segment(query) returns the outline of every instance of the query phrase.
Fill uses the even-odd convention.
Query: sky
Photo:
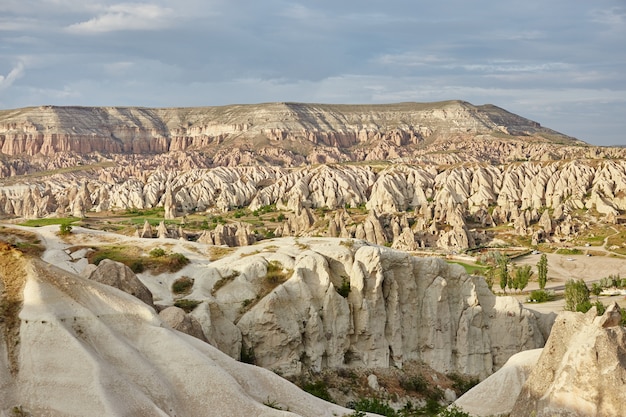
[[[458,99],[478,105],[489,103],[538,122],[545,126],[596,145],[626,145],[626,0],[529,0],[521,1],[452,0],[426,1],[412,0],[308,0],[172,0],[123,2],[111,0],[0,0],[0,109],[47,105],[177,107],[274,102],[369,104],[413,101],[424,102]]]

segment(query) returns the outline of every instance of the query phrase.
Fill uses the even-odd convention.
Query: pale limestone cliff
[[[596,317],[595,307],[585,315],[581,313],[563,312],[558,316],[546,345],[536,365],[528,377],[511,412],[511,417],[519,417],[533,415],[540,417],[554,416],[573,417],[604,417],[626,415],[626,406],[623,400],[624,384],[626,377],[626,328],[620,326],[621,314],[618,305],[613,303],[601,317]]]
[[[299,240],[298,246],[283,246],[289,241],[273,240],[271,253],[259,246],[252,256],[233,255],[215,263],[214,268],[226,268],[219,276],[229,276],[236,269],[235,278],[212,293],[210,282],[217,282],[214,274],[199,278],[194,298],[215,300],[226,318],[236,324],[242,336],[242,349],[254,358],[258,365],[289,374],[297,374],[308,369],[315,371],[331,367],[401,367],[404,361],[419,360],[441,372],[456,372],[485,377],[503,365],[510,356],[519,351],[543,346],[544,337],[537,318],[512,298],[494,296],[487,288],[482,278],[468,276],[461,267],[446,264],[442,260],[414,258],[403,252],[354,242],[352,247],[339,244],[339,240]],[[288,279],[254,302],[266,286],[266,277],[271,262],[279,262]],[[341,294],[337,290],[349,281],[350,292]]]

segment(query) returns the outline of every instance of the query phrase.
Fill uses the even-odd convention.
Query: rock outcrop
[[[119,262],[108,259],[103,259],[95,270],[90,274],[89,279],[117,288],[139,299],[148,305],[154,308],[152,293],[138,278],[132,270],[127,266]]]
[[[461,267],[448,264],[441,260],[415,258],[403,252],[356,242],[352,246],[339,244],[340,240],[298,240],[298,246],[264,252],[261,246],[253,255],[242,258],[235,254],[215,262],[213,268],[229,268],[216,276],[232,275],[232,267],[237,269],[236,278],[222,287],[214,296],[225,316],[237,325],[242,335],[242,350],[253,353],[258,365],[288,374],[297,374],[307,369],[315,371],[346,366],[361,367],[401,367],[404,361],[419,360],[441,372],[458,372],[484,378],[503,365],[510,356],[520,351],[543,346],[545,340],[536,317],[511,297],[495,297],[488,289],[483,279],[467,275]],[[268,284],[265,280],[271,262],[278,262],[285,270],[293,271],[290,277],[259,298]],[[210,283],[200,280],[197,285],[201,288],[210,288]],[[344,288],[349,282],[349,293],[340,294],[337,289]],[[284,247],[277,239],[272,244]],[[194,293],[199,300],[203,298],[200,293]]]
[[[536,365],[530,374],[511,412],[511,417],[525,417],[531,415],[539,417],[557,416],[578,417],[604,417],[626,415],[626,405],[623,400],[623,389],[626,378],[626,328],[620,326],[621,316],[620,309],[616,304],[612,304],[601,317],[596,317],[596,311],[594,307],[587,314],[566,312],[561,313],[555,322],[550,336]]]
[[[577,161],[547,164],[521,163],[502,169],[496,167],[466,166],[440,170],[400,165],[375,173],[369,168],[325,166],[292,170],[260,167],[221,168],[181,172],[158,170],[124,180],[131,172],[117,170],[110,178],[85,180],[82,176],[60,177],[24,185],[7,185],[0,188],[0,212],[6,216],[26,218],[65,215],[88,215],[90,211],[165,208],[165,217],[211,210],[227,211],[241,206],[255,210],[274,204],[278,210],[292,210],[276,231],[277,236],[303,236],[319,234],[365,239],[376,244],[395,244],[399,248],[434,246],[449,250],[459,250],[483,243],[486,236],[476,232],[475,228],[511,224],[519,235],[528,236],[536,243],[552,239],[572,239],[590,226],[574,214],[585,208],[597,213],[597,217],[606,223],[616,223],[617,214],[626,210],[626,161],[602,161]],[[245,245],[257,241],[248,223],[232,223],[211,231],[210,239],[214,244]],[[164,224],[156,232],[147,221],[137,235],[144,237],[166,236],[177,238],[185,234]],[[362,207],[367,218],[347,214],[346,207]],[[324,210],[339,210],[331,220],[320,217]]]
[[[350,414],[349,410],[313,397],[270,371],[237,362],[205,342],[172,330],[143,302],[112,287],[76,276],[39,260],[30,260],[9,249],[1,248],[0,269],[5,273],[11,271],[13,282],[22,282],[23,288],[4,289],[3,298],[9,292],[16,297],[11,312],[11,322],[6,314],[2,321],[3,331],[8,324],[19,332],[0,331],[0,374],[2,381],[0,388],[0,414],[7,415],[161,416],[240,415],[278,417],[294,416],[327,417]],[[269,401],[282,410],[268,406]]]
[[[453,404],[475,417],[505,417],[509,415],[530,373],[537,363],[542,352],[541,348],[521,352],[512,356],[503,367],[460,397]]]
[[[208,340],[205,336],[201,325],[196,318],[186,313],[180,308],[173,306],[166,308],[159,312],[159,317],[166,323],[174,329],[190,335],[206,342]]]

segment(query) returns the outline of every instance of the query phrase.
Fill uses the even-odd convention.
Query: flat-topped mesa
[[[210,147],[251,147],[257,149],[282,145],[271,142],[296,142],[304,151],[317,146],[345,149],[360,145],[387,142],[392,146],[418,145],[428,138],[449,138],[492,134],[534,137],[540,142],[555,140],[560,143],[581,144],[577,140],[542,127],[537,123],[513,114],[492,105],[476,106],[460,100],[434,103],[408,103],[369,105],[352,105],[281,103],[184,108],[94,107],[68,107],[46,106],[0,111],[0,152],[6,155],[51,155],[57,152],[74,152],[84,154],[92,152],[119,153],[158,153]]]

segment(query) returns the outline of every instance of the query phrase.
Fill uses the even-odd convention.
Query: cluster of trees
[[[498,252],[494,254],[495,265],[486,271],[486,280],[491,289],[497,277],[501,289],[506,293],[507,288],[510,290],[523,291],[528,284],[534,273],[530,265],[526,265],[518,267],[511,267],[511,263],[508,257]],[[547,280],[548,264],[546,255],[543,253],[537,265],[539,288],[544,291]]]

